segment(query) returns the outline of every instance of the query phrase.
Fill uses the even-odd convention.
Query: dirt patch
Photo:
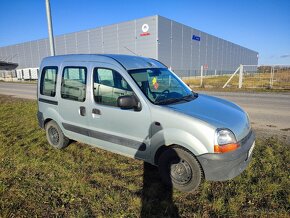
[[[269,124],[270,125],[265,125],[268,127],[274,128],[277,127],[277,126]]]
[[[25,102],[28,100],[26,99],[15,98],[14,96],[10,95],[0,95],[0,104],[5,103],[21,102]]]
[[[290,131],[290,128],[283,128],[285,129],[281,129],[279,130],[286,131]]]
[[[279,129],[275,129],[257,128],[253,128],[254,131],[256,135],[256,138],[265,139],[270,137],[274,135],[281,140],[284,144],[289,145],[290,145],[290,131],[282,131]]]

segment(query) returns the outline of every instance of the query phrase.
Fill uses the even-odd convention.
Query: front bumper
[[[240,143],[241,147],[234,151],[226,153],[220,154],[222,153],[210,153],[201,155],[197,157],[203,169],[206,180],[215,181],[223,181],[231,179],[237,176],[243,172],[249,163],[252,157],[252,150],[249,155],[249,151],[254,144],[255,140],[255,134],[251,131]]]

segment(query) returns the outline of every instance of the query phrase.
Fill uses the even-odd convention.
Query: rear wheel
[[[195,156],[186,150],[180,147],[170,147],[161,154],[158,161],[158,166],[162,181],[168,186],[172,186],[177,189],[184,192],[192,192],[197,189],[203,178],[203,173],[200,165]]]
[[[45,126],[46,133],[47,139],[50,145],[51,145],[55,148],[60,149],[65,148],[69,143],[69,139],[66,137],[64,135],[62,131],[56,122],[52,120],[53,121],[49,121]]]

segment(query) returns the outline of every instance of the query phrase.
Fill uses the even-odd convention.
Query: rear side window
[[[87,70],[85,67],[65,67],[63,71],[62,79],[61,94],[61,98],[77,101],[84,102],[86,98],[86,94]]]
[[[40,89],[40,94],[43,95],[54,97],[56,92],[56,85],[58,68],[56,67],[45,67],[42,72],[41,78]]]
[[[93,84],[94,92],[94,98],[97,103],[110,106],[117,107],[117,101],[118,97],[126,95],[133,95],[133,92],[131,88],[125,79],[117,72],[111,69],[101,68],[95,68],[94,71],[94,86]]]

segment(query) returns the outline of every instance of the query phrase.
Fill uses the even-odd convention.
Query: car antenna
[[[141,56],[137,54],[125,46],[123,47],[125,48],[132,53],[137,56]]]

